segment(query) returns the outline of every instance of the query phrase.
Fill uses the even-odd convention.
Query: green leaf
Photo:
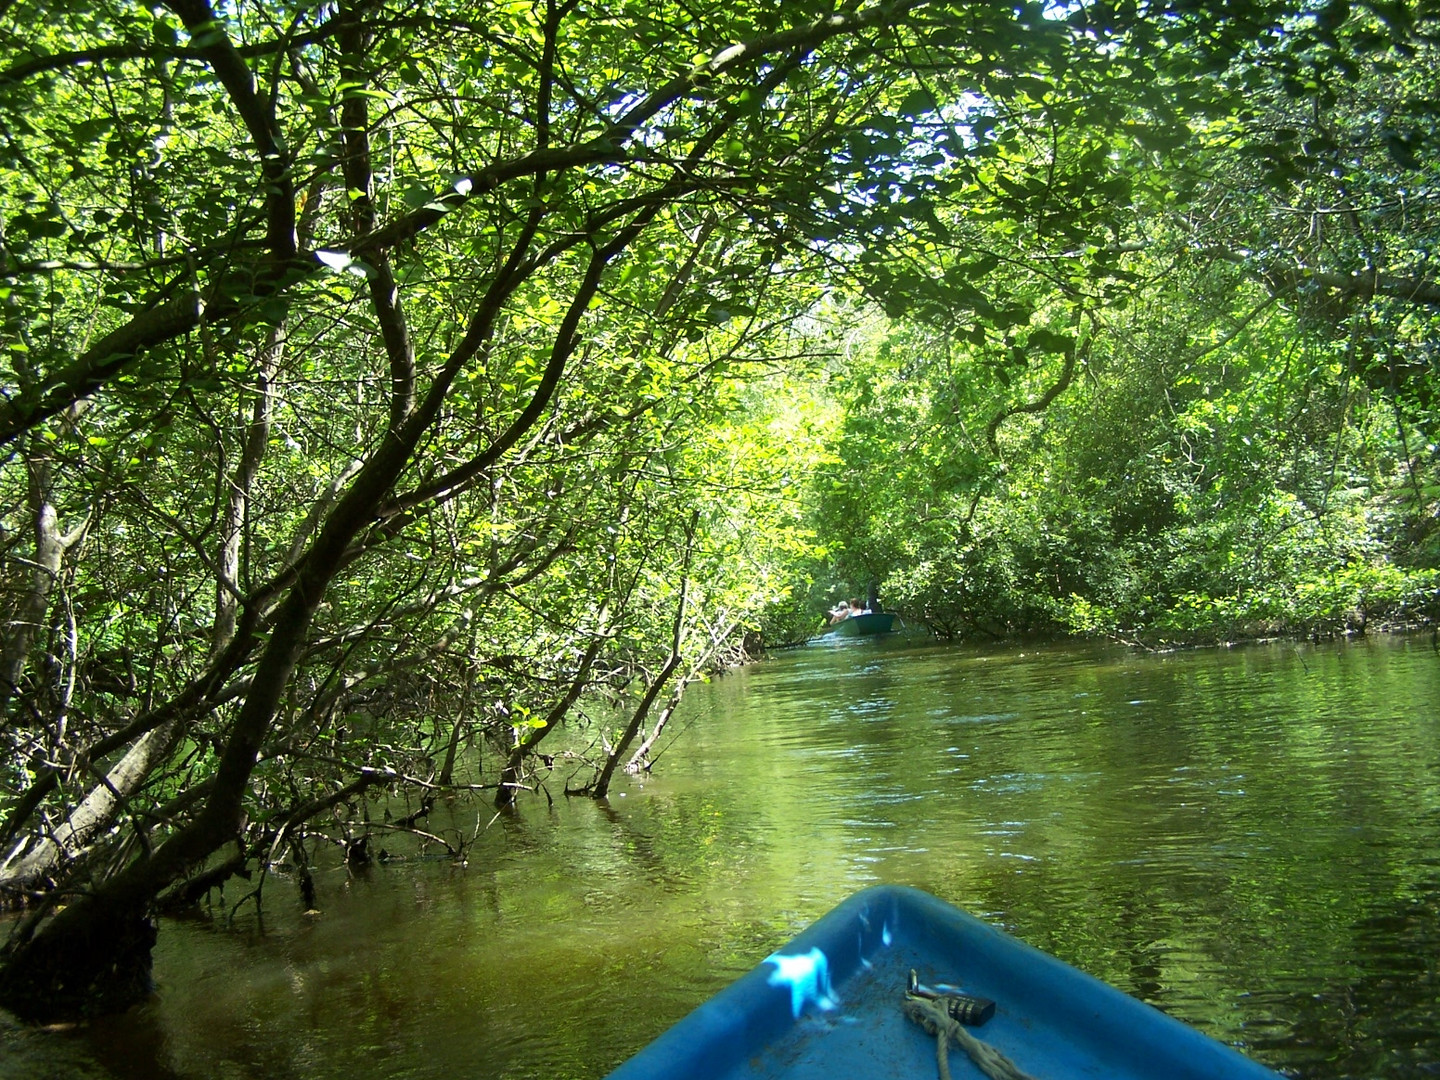
[[[1056,353],[1067,354],[1074,348],[1074,340],[1070,335],[1054,332],[1042,327],[1032,328],[1028,335],[1027,344],[1030,349],[1048,353]]]
[[[934,97],[928,89],[920,88],[910,92],[903,101],[897,110],[899,114],[914,118],[936,112],[938,107]]]

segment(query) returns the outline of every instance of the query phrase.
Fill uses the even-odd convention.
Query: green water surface
[[[1296,1077],[1440,1077],[1440,660],[1427,637],[1202,651],[1156,656],[1086,645],[986,652],[874,640],[807,647],[692,689],[653,776],[619,783],[608,805],[535,797],[502,819],[470,803],[448,825],[482,832],[464,867],[442,860],[385,864],[358,878],[337,867],[319,875],[320,914],[303,915],[292,882],[270,881],[262,919],[166,921],[156,955],[157,993],[147,1005],[78,1033],[35,1032],[0,1024],[0,1076],[315,1080],[597,1078],[853,891],[880,882],[919,885]]]

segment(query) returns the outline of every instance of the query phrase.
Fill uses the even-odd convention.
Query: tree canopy
[[[326,842],[358,861],[375,833],[406,832],[455,847],[465,838],[424,830],[436,797],[478,790],[504,808],[558,761],[548,737],[567,723],[582,734],[566,785],[603,797],[618,767],[642,768],[681,691],[755,632],[794,633],[825,591],[880,580],[893,603],[942,632],[1108,631],[1222,620],[1342,618],[1358,604],[1420,607],[1434,592],[1436,121],[1434,10],[1404,4],[795,2],[774,5],[563,0],[271,0],[0,2],[0,446],[0,584],[6,628],[0,674],[0,889],[30,906],[0,959],[3,1004],[45,1018],[125,1004],[145,985],[154,911],[193,900],[230,875],[307,863]]]

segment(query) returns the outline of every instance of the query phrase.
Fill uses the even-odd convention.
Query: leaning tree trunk
[[[694,511],[686,528],[686,544],[682,566],[680,590],[673,627],[670,654],[664,666],[647,689],[619,740],[611,751],[589,793],[595,799],[606,799],[615,771],[621,759],[642,729],[659,694],[680,666],[682,659],[680,652],[689,587],[689,574],[699,513]]]
[[[22,893],[59,871],[64,861],[79,855],[90,842],[114,821],[127,799],[136,792],[159,764],[168,758],[182,727],[177,719],[147,732],[63,822],[21,856],[0,867],[0,895]]]
[[[664,731],[671,717],[679,705],[685,689],[739,627],[739,620],[732,620],[717,631],[712,630],[710,643],[699,658],[693,663],[687,675],[679,681],[652,729],[624,766],[626,773],[636,773],[648,770],[650,766],[650,752]]]
[[[672,652],[665,665],[647,689],[621,737],[609,754],[606,761],[588,794],[597,800],[607,798],[610,785],[619,762],[641,730],[658,695],[679,667],[682,657],[678,652]]]
[[[312,622],[336,574],[373,544],[403,529],[414,507],[451,497],[496,464],[535,426],[549,407],[580,338],[580,326],[597,295],[606,267],[653,221],[667,203],[665,197],[636,203],[618,218],[599,214],[581,238],[590,242],[568,308],[553,332],[552,348],[525,407],[469,459],[387,505],[421,444],[441,421],[455,380],[489,346],[505,305],[526,280],[579,246],[543,243],[535,236],[544,211],[537,207],[515,238],[512,250],[482,290],[464,333],[439,368],[428,368],[426,393],[418,395],[415,359],[389,251],[429,226],[422,220],[413,231],[375,230],[364,93],[345,93],[341,108],[342,161],[356,251],[364,257],[370,304],[390,368],[389,421],[372,453],[330,509],[299,562],[240,604],[243,620],[263,593],[269,614],[264,645],[198,811],[161,843],[52,914],[37,911],[0,950],[0,1005],[31,1019],[62,1019],[129,1005],[149,989],[155,899],[229,843],[244,840],[250,778],[309,637]],[[265,190],[264,256],[249,287],[259,294],[283,293],[290,273],[313,270],[314,256],[299,254],[293,160],[275,109],[206,0],[170,0],[249,133]],[[236,314],[217,285],[206,303],[169,301],[114,332],[72,363],[77,388],[89,388],[100,358],[125,358],[147,341],[167,342],[206,319],[213,326]],[[350,87],[364,83],[364,40],[356,26],[346,24],[341,6],[342,74]],[[54,414],[52,393],[36,407],[0,417],[0,442]],[[563,708],[581,691],[604,639],[596,638]],[[542,177],[550,166],[526,157],[512,175]],[[514,785],[526,747],[522,745],[507,764],[507,777]],[[238,631],[225,656],[255,636]],[[545,732],[532,732],[526,742],[531,748]],[[589,149],[574,164],[597,160]]]
[[[540,727],[530,729],[524,737],[519,739],[511,750],[501,774],[495,804],[499,808],[505,809],[514,806],[519,789],[524,785],[522,779],[525,760],[535,750],[539,743],[557,727],[586,688],[593,665],[604,645],[609,639],[604,624],[608,615],[608,606],[602,607],[600,619],[601,624],[586,651],[566,692],[546,716]]]
[[[508,279],[497,281],[468,334],[429,389],[424,402],[387,436],[327,515],[268,624],[270,633],[222,752],[203,809],[164,842],[42,923],[38,917],[25,924],[0,953],[0,1005],[27,1019],[60,1021],[131,1005],[150,990],[151,948],[156,937],[151,912],[157,897],[230,842],[242,838],[250,777],[308,636],[311,623],[335,575],[348,563],[355,538],[381,518],[380,508],[423,437],[440,416],[450,382],[487,339],[502,299],[517,283]],[[499,459],[538,421],[554,393],[576,340],[576,326],[598,288],[604,266],[640,229],[634,225],[609,245],[594,253],[556,340],[549,364],[526,409],[468,466],[479,472]],[[597,636],[566,696],[543,731],[534,731],[508,761],[500,802],[511,801],[525,753],[556,724],[581,691],[605,638]],[[386,274],[371,283],[379,313],[393,315],[393,286]]]

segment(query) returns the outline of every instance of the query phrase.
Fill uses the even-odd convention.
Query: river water
[[[621,781],[608,804],[536,797],[502,820],[470,805],[449,824],[481,833],[464,867],[440,859],[386,864],[356,878],[337,867],[318,876],[319,914],[302,914],[292,882],[270,881],[262,920],[247,904],[235,918],[164,923],[156,956],[157,994],[148,1004],[81,1032],[33,1032],[0,1022],[0,1076],[299,1080],[597,1078],[853,891],[878,882],[918,885],[1295,1077],[1440,1077],[1440,659],[1427,639],[1396,637],[1317,646],[1285,644],[1151,656],[1089,645],[989,651],[872,640],[800,649],[692,689],[653,777]]]

